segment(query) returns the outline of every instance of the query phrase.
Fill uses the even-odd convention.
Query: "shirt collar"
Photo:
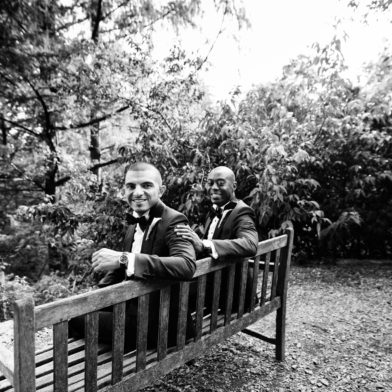
[[[145,216],[148,221],[149,217],[149,214],[150,210],[147,211],[143,214],[141,215],[136,212],[137,211],[132,211],[132,215],[136,218],[142,218],[140,217]]]
[[[226,208],[230,205],[228,204],[233,204],[237,202],[235,200],[231,200],[225,204],[224,205],[219,207],[218,205],[214,204],[212,205],[215,210],[220,209],[223,211],[227,209],[231,209],[235,207],[234,206],[231,208]]]

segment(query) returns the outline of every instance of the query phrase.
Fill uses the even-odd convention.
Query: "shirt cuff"
[[[127,276],[130,277],[134,275],[135,269],[135,254],[133,253],[127,253],[128,260],[128,264],[126,272]]]
[[[202,239],[203,246],[208,249],[209,249],[211,254],[212,258],[216,259],[218,258],[218,254],[217,253],[214,245],[212,241],[204,239],[203,241]]]

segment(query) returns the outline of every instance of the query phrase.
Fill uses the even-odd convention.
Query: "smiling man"
[[[186,224],[187,220],[184,215],[166,206],[160,199],[165,190],[160,173],[153,165],[141,162],[132,165],[126,169],[125,180],[125,197],[132,210],[129,227],[124,242],[124,251],[120,252],[104,248],[95,252],[92,258],[94,271],[99,272],[122,271],[122,277],[148,278],[155,277],[173,279],[190,279],[195,271],[195,255],[190,243],[187,239],[179,239],[174,232],[175,225]],[[100,282],[100,286],[105,286],[113,282],[105,278]]]
[[[206,191],[212,201],[212,208],[206,219],[203,239],[199,237],[188,225],[179,225],[176,229],[177,235],[192,242],[198,257],[205,257],[210,256],[216,259],[231,258],[242,258],[254,256],[257,252],[258,236],[255,224],[255,215],[253,209],[234,196],[237,185],[233,171],[227,167],[221,165],[210,172],[207,179]],[[241,273],[241,264],[237,263],[234,291],[233,310],[238,306],[238,297]],[[250,306],[252,273],[248,269],[245,300],[245,310]],[[212,302],[213,284],[212,276],[207,280],[206,297],[206,308],[210,308]],[[222,282],[220,300],[223,309],[227,295],[226,285],[229,277],[224,273],[222,277]],[[197,290],[196,285],[191,286],[191,296],[195,298]]]
[[[95,252],[92,257],[92,266],[95,272],[106,272],[104,278],[99,282],[99,286],[103,287],[129,279],[153,279],[151,278],[186,280],[191,279],[195,271],[195,252],[191,242],[186,238],[178,237],[174,230],[177,224],[186,225],[188,221],[184,215],[167,206],[160,200],[165,190],[160,173],[154,166],[148,163],[138,162],[127,167],[125,171],[125,196],[132,210],[130,222],[125,238],[122,252],[104,248]],[[135,348],[137,303],[134,299],[127,302],[125,338],[125,349],[129,350]],[[157,330],[159,311],[159,292],[150,294],[148,339],[150,346],[155,346],[157,338]],[[104,343],[111,343],[112,333],[112,309],[106,309],[99,313],[99,340]],[[84,337],[84,320],[77,318],[70,321],[70,336]],[[173,341],[175,334],[175,325],[170,325],[172,317],[169,317],[169,342]],[[173,295],[170,312],[177,312],[178,302],[175,298],[175,287],[173,287]]]
[[[237,185],[233,171],[226,166],[221,166],[212,170],[208,175],[206,187],[206,191],[210,198],[212,203],[212,208],[210,212],[207,216],[206,223],[204,227],[204,236],[201,240],[198,235],[187,225],[179,225],[176,229],[177,234],[183,238],[189,239],[193,244],[198,256],[205,256],[209,255],[216,259],[223,257],[232,256],[245,257],[252,256],[257,252],[258,236],[255,225],[255,215],[253,209],[240,200],[236,199],[235,192]]]

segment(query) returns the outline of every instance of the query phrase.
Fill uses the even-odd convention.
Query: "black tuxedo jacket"
[[[255,214],[253,209],[240,200],[235,200],[236,204],[234,208],[228,211],[214,231],[212,242],[218,255],[218,260],[227,257],[238,259],[254,256],[257,252],[258,240],[258,236],[255,224]],[[233,310],[237,312],[238,306],[238,296],[240,287],[241,271],[241,263],[237,263],[233,297]],[[222,281],[220,299],[220,305],[223,310],[227,296],[227,273],[225,270],[222,276]],[[250,305],[252,274],[250,270],[248,270],[245,299],[245,309],[248,309]],[[207,280],[206,297],[206,305],[208,310],[211,304],[213,291],[213,277],[209,276]],[[208,230],[212,220],[212,216],[208,214],[205,226],[205,238],[207,238]],[[192,288],[192,296],[195,296],[196,289]]]
[[[228,256],[249,257],[254,256],[257,250],[258,242],[258,236],[255,224],[255,214],[253,210],[241,200],[237,200],[234,208],[226,214],[215,230],[212,241],[219,256],[219,258]],[[212,218],[210,214],[208,214],[205,226],[205,238],[207,237],[208,231]]]
[[[195,260],[196,258],[194,249],[191,243],[187,240],[178,236],[174,231],[175,226],[179,224],[187,224],[188,222],[184,215],[165,205],[163,202],[159,201],[150,211],[150,224],[145,230],[140,254],[135,254],[135,272],[134,277],[146,279],[154,277],[158,278],[171,279],[188,280],[192,278],[196,268]],[[129,226],[124,241],[124,251],[131,252],[136,225],[134,224]]]

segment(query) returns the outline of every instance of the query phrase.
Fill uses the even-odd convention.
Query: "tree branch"
[[[56,148],[53,142],[52,137],[50,133],[51,126],[50,119],[50,114],[47,106],[46,103],[43,98],[39,92],[31,82],[26,77],[25,79],[26,81],[30,86],[36,95],[44,111],[45,119],[45,127],[43,128],[45,133],[46,137],[45,139],[50,150],[54,153],[56,153]]]
[[[88,168],[88,170],[93,171],[99,168],[105,167],[118,162],[120,160],[117,158],[106,162],[99,163],[93,166]]]
[[[224,26],[224,21],[228,12],[228,6],[226,6],[225,10],[224,10],[221,22],[220,28],[210,48],[205,57],[201,62],[196,68],[194,72],[191,74],[192,76],[196,74],[202,67],[207,61],[209,57],[215,46],[218,39],[223,32],[224,31],[223,24]]]
[[[64,131],[78,129],[87,127],[106,120],[112,117],[117,114],[122,112],[132,107],[132,104],[128,104],[110,113],[106,114],[100,117],[94,118],[87,122],[76,124],[72,124],[68,127],[62,126],[57,127],[53,127],[54,130]]]
[[[40,134],[38,134],[24,126],[18,123],[11,120],[6,120],[2,115],[0,118],[4,121],[14,126],[19,128],[24,131],[33,135],[36,137],[42,137],[42,135]]]
[[[99,28],[99,24],[102,19],[102,0],[97,0],[96,11],[95,17],[92,18],[92,40],[96,43],[98,42]]]

